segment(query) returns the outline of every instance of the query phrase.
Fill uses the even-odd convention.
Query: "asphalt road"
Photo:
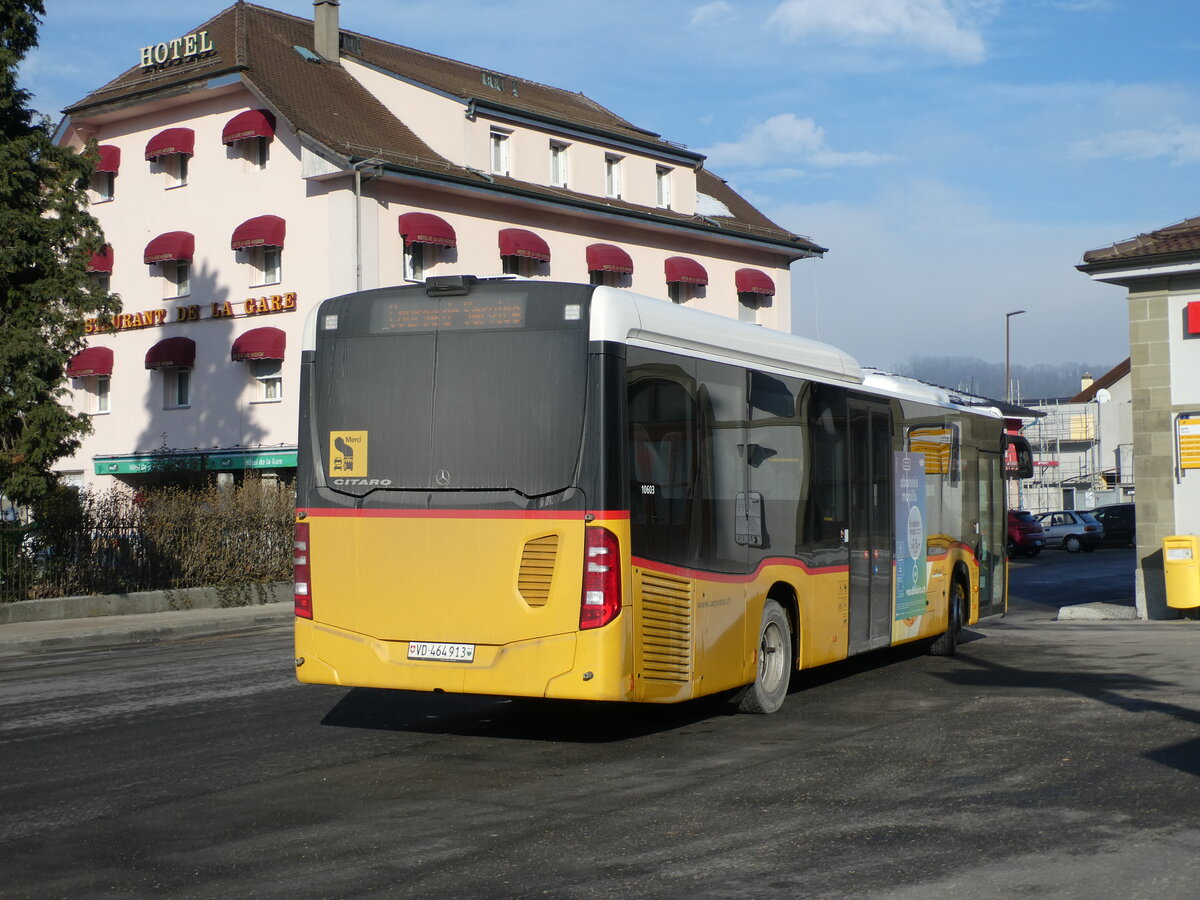
[[[50,652],[0,658],[0,896],[7,897],[756,897],[937,898],[945,897],[1192,898],[1200,877],[1200,622],[1055,622],[1057,604],[1096,599],[1075,587],[1101,570],[1106,584],[1133,565],[1128,550],[1070,556],[1049,553],[1014,566],[1013,613],[975,630],[953,660],[892,651],[799,677],[782,711],[770,718],[735,715],[719,700],[666,708],[534,703],[301,686],[292,682],[290,635],[282,630],[108,650]]]

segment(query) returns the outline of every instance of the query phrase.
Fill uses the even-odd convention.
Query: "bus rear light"
[[[619,543],[615,534],[605,528],[593,527],[585,529],[584,570],[581,601],[580,629],[588,629],[602,627],[616,618],[621,608],[621,571]]]
[[[294,549],[293,558],[295,615],[307,619],[313,619],[312,601],[310,592],[309,523],[297,523],[295,527]]]

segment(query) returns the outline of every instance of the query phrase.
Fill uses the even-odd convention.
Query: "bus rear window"
[[[579,287],[513,284],[470,295],[431,298],[418,288],[382,291],[368,301],[337,308],[337,328],[319,332],[312,389],[320,400],[316,438],[328,484],[356,495],[375,489],[515,491],[529,498],[572,488],[583,433],[588,359],[586,300]],[[353,449],[353,471],[347,470],[346,446]]]

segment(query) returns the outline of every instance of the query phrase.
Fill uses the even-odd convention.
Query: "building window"
[[[114,196],[114,172],[97,171],[92,174],[89,187],[91,203],[98,203],[111,201]]]
[[[424,281],[428,267],[427,258],[436,252],[436,247],[422,243],[406,244],[404,255],[405,278],[414,281]]]
[[[190,276],[191,260],[168,260],[158,264],[164,280],[164,299],[172,299],[190,296]]]
[[[240,142],[243,146],[243,153],[253,169],[262,170],[266,168],[269,158],[270,139],[266,137],[257,137]]]
[[[164,409],[186,408],[190,406],[190,368],[163,368],[164,399]]]
[[[657,200],[657,207],[670,209],[672,201],[671,182],[672,169],[668,167],[658,166],[656,170]]]
[[[270,246],[250,248],[247,250],[248,260],[253,270],[252,282],[251,286],[262,286],[276,284],[282,282],[281,261],[283,248]]]
[[[501,257],[503,274],[520,276],[530,278],[543,274],[547,271],[549,264],[535,258],[513,255],[505,255]]]
[[[757,324],[759,320],[759,310],[770,305],[771,296],[762,294],[745,292],[738,294],[738,301],[739,321]]]
[[[606,196],[620,199],[622,190],[621,177],[621,168],[623,157],[609,154],[605,156],[605,180]]]
[[[490,134],[491,158],[491,170],[493,174],[510,175],[509,141],[511,133],[497,129],[493,129]]]
[[[550,182],[552,186],[566,187],[568,182],[568,144],[560,142],[550,141]]]
[[[282,400],[282,360],[265,359],[254,361],[253,366],[253,371],[256,384],[256,402],[277,402]]]
[[[668,282],[668,295],[672,302],[678,304],[684,304],[693,299],[698,299],[703,296],[704,289],[704,285],[680,281]]]
[[[111,410],[111,375],[92,375],[78,378],[73,380],[73,389],[80,395],[82,411],[90,415],[99,415],[108,414]]]
[[[190,155],[182,153],[173,153],[158,158],[157,161],[161,171],[165,172],[167,177],[167,189],[171,189],[184,186],[188,183],[188,172]]]
[[[93,285],[99,290],[107,294],[111,292],[111,277],[110,273],[104,272],[96,272],[89,275]]]
[[[96,414],[106,414],[110,412],[111,408],[111,376],[105,375],[97,375],[95,379],[94,387],[92,392],[94,399],[94,407],[92,411]]]

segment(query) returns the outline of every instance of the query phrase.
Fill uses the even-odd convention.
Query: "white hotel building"
[[[290,479],[295,463],[299,353],[304,316],[327,296],[443,275],[512,273],[551,280],[605,283],[781,330],[791,329],[789,265],[824,249],[775,225],[704,166],[703,156],[631,124],[578,93],[556,89],[339,29],[337,0],[316,0],[314,22],[239,1],[187,35],[129,51],[133,67],[66,110],[59,142],[81,149],[94,138],[102,156],[91,199],[109,245],[91,266],[122,299],[124,310],[111,329],[94,328],[69,370],[75,406],[92,415],[93,430],[77,454],[56,466],[68,483],[108,488],[118,481],[132,485],[164,463],[202,468],[229,476],[250,470]]]

